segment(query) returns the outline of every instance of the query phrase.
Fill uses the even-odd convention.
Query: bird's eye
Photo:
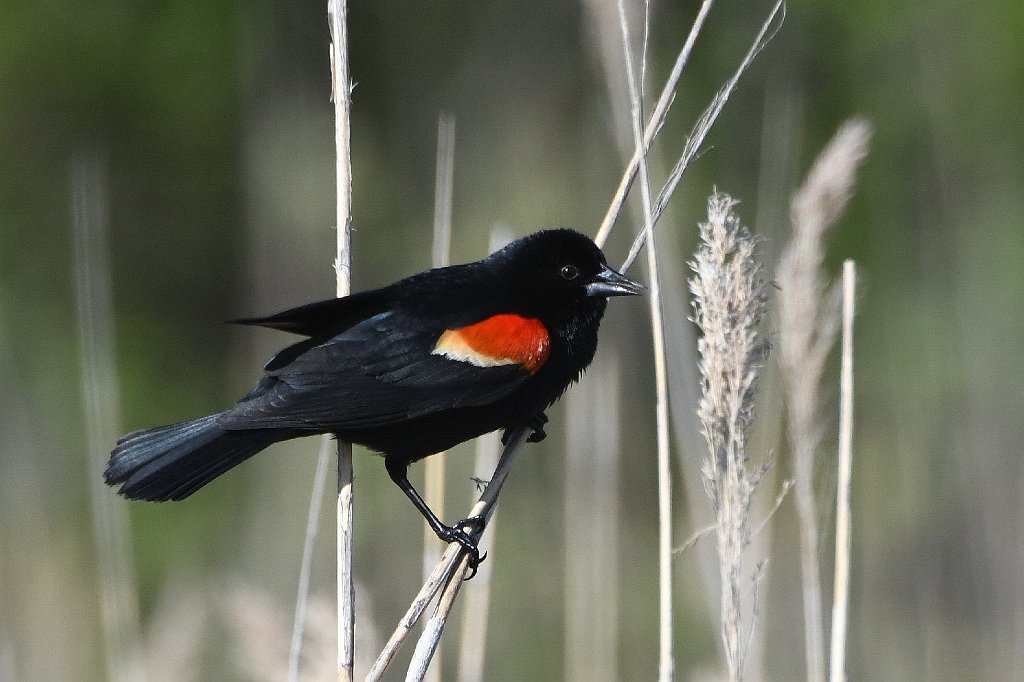
[[[579,269],[575,265],[569,264],[563,266],[560,271],[561,277],[566,280],[569,281],[575,280],[580,274]]]

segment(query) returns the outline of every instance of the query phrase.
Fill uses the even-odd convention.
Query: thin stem
[[[468,555],[460,546],[456,545],[448,549],[454,549],[458,558],[453,565],[438,599],[438,604],[419,641],[406,678],[407,682],[419,682],[423,677],[414,675],[414,671],[425,671],[438,644],[449,613],[454,605],[454,600],[470,570]],[[515,460],[524,445],[529,434],[529,429],[519,427],[510,435],[495,472],[469,516],[481,516],[484,520],[477,530],[473,537],[478,541],[495,510],[498,496]],[[442,558],[442,565],[449,566]]]
[[[468,561],[462,560],[467,556],[464,549],[456,543],[452,543],[446,549],[430,577],[421,588],[367,675],[366,682],[372,682],[380,679],[437,591],[452,581],[462,581],[468,573]],[[485,520],[477,527],[476,540],[483,533],[494,511],[500,491],[529,434],[529,429],[520,427],[510,434],[497,466],[488,484],[468,516],[480,516]],[[440,637],[441,629],[430,635]],[[420,666],[415,660],[414,665]]]
[[[845,260],[843,268],[842,331],[841,352],[840,403],[836,536],[831,642],[830,682],[843,682],[845,678],[845,653],[848,615],[851,533],[851,493],[854,379],[853,372],[853,324],[855,309],[856,266],[853,260]]]
[[[438,646],[451,609],[464,581],[462,577],[454,577],[449,578],[439,598],[433,614],[424,626],[423,633],[417,643],[406,677],[406,682],[420,682],[425,679]],[[456,565],[455,576],[464,575],[469,563],[469,555],[463,554]]]
[[[776,275],[781,290],[779,298],[780,344],[779,360],[787,396],[788,433],[792,446],[796,504],[799,524],[807,679],[813,682],[821,682],[826,676],[824,628],[823,624],[817,510],[814,486],[815,456],[822,434],[819,404],[820,387],[825,365],[840,325],[839,302],[835,288],[826,281],[823,268],[827,239],[853,193],[856,170],[867,154],[871,128],[866,121],[853,119],[843,124],[816,160],[791,202],[792,238],[782,253]]]
[[[450,261],[450,249],[452,230],[452,223],[454,184],[455,118],[449,114],[443,114],[439,117],[435,179],[434,216],[433,231],[432,266],[436,268],[448,265]]]
[[[366,682],[374,682],[381,679],[384,673],[398,652],[422,614],[453,569],[459,558],[459,548],[454,544],[450,544],[443,553],[440,560],[417,594],[366,676]]]
[[[632,112],[632,125],[636,154],[640,157],[639,172],[644,220],[644,231],[648,236],[649,297],[655,370],[657,436],[658,503],[659,535],[658,551],[659,577],[659,680],[671,680],[674,676],[672,598],[672,541],[671,492],[668,409],[667,366],[665,351],[664,325],[657,258],[653,231],[654,225],[646,154],[647,150],[642,127],[643,82],[637,82],[631,53],[628,24],[623,0],[618,0],[617,4],[622,34],[625,62]],[[641,74],[645,70],[647,29],[645,20],[645,34],[644,52],[641,57]],[[645,19],[649,16],[649,5],[645,2]]]
[[[450,260],[454,172],[455,130],[455,120],[449,115],[443,114],[439,117],[436,161],[434,215],[432,249],[432,266],[436,268],[448,265]],[[446,490],[446,452],[440,452],[426,459],[424,466],[424,498],[429,508],[444,517]],[[434,532],[424,521],[423,532],[423,578],[427,579],[441,555],[441,547]],[[431,682],[440,682],[440,659],[427,678]]]
[[[766,19],[750,48],[731,78],[716,95],[694,126],[686,142],[682,153],[656,200],[653,213],[655,223],[659,220],[666,208],[679,182],[691,163],[697,156],[706,137],[715,123],[743,73],[747,70],[754,60],[773,38],[785,17],[785,0],[778,0]],[[637,236],[620,271],[627,269],[635,259],[647,238],[647,231],[641,231]],[[779,23],[775,24],[778,16]]]
[[[327,465],[331,449],[331,436],[325,435],[322,439],[318,457],[312,492],[307,517],[307,522],[300,568],[289,660],[288,677],[289,682],[297,682],[305,623],[306,609],[310,588],[310,579],[312,567],[313,550],[318,532],[318,525],[322,500],[326,481]]]
[[[714,0],[704,0],[698,12],[686,41],[678,55],[672,70],[664,85],[651,117],[644,132],[644,144],[642,150],[636,149],[628,164],[623,176],[594,240],[598,246],[603,246],[620,212],[626,196],[637,174],[641,160],[662,127],[675,96],[678,82]]]
[[[106,168],[96,150],[81,150],[73,156],[71,186],[76,307],[81,359],[81,382],[89,467],[89,491],[92,510],[102,630],[108,678],[116,682],[144,679],[138,642],[139,620],[136,585],[130,549],[130,528],[125,506],[106,490],[99,475],[109,456],[108,444],[119,431],[116,418],[120,411],[116,365],[114,360],[112,283],[109,256]]]
[[[464,587],[466,591],[459,645],[458,678],[459,682],[481,682],[484,678],[483,667],[486,647],[492,582],[493,562],[485,561],[479,567],[477,576]],[[490,433],[477,439],[476,444],[474,471],[481,472],[491,471],[496,467],[501,448],[498,433]],[[482,552],[492,550],[497,531],[495,527],[496,517],[492,517],[489,523],[490,534],[481,539],[480,548]]]
[[[621,427],[623,383],[617,357],[608,357],[588,371],[588,390],[575,391],[566,397],[564,465],[564,622],[564,682],[583,682],[614,678],[620,667],[619,643],[622,639],[623,622],[620,605],[624,604],[623,592],[639,573],[634,568],[622,574],[620,549],[624,546],[620,530],[622,488],[620,482],[622,443]]]
[[[479,566],[478,573],[466,588],[464,615],[462,620],[459,647],[458,682],[479,682],[484,679],[483,667],[485,658],[491,595],[493,562],[484,562]],[[476,439],[474,471],[482,474],[496,468],[502,450],[498,433],[489,433]],[[493,253],[508,243],[511,238],[506,229],[496,226],[491,230],[489,252]],[[497,531],[495,527],[496,517],[492,516],[488,524],[490,531],[485,537],[481,537],[480,548],[481,552],[493,550]],[[473,479],[476,485],[480,484],[479,479]]]
[[[332,96],[335,106],[336,162],[336,217],[337,243],[335,265],[338,298],[348,295],[351,289],[351,208],[352,190],[350,128],[351,84],[347,49],[346,0],[328,0],[328,11],[331,36]],[[354,679],[354,659],[355,599],[352,569],[353,509],[353,490],[352,449],[351,444],[338,439],[337,551],[338,649],[338,680],[348,681]]]

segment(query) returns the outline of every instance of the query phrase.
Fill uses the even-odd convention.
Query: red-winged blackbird
[[[253,390],[227,411],[186,422],[133,432],[119,439],[104,475],[107,484],[120,485],[120,493],[133,500],[181,500],[272,443],[307,435],[328,433],[383,453],[390,478],[405,492],[441,540],[459,542],[479,560],[476,543],[458,524],[446,527],[428,507],[407,479],[408,464],[487,432],[524,426],[535,428],[534,439],[543,437],[544,411],[579,377],[595,355],[599,324],[610,296],[638,294],[641,286],[608,267],[602,252],[587,236],[565,229],[539,232],[508,245],[482,261],[426,271],[383,288],[306,305],[263,318],[238,320],[309,337],[282,350],[266,364],[264,375]]]

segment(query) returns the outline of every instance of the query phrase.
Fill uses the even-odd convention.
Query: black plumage
[[[268,362],[256,387],[233,407],[221,413],[186,422],[131,433],[119,439],[104,477],[129,499],[180,500],[276,441],[329,432],[384,454],[390,476],[406,492],[442,539],[459,542],[475,553],[475,544],[458,528],[443,525],[422,501],[406,479],[407,464],[484,433],[537,423],[542,414],[588,366],[596,352],[598,328],[609,296],[636,294],[640,286],[608,267],[603,254],[589,238],[570,230],[548,230],[518,240],[481,261],[427,271],[377,290],[310,304],[269,316],[238,321],[299,334],[306,338],[282,350]]]

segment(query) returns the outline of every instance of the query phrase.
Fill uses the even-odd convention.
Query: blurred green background
[[[76,300],[72,189],[75,167],[95,184],[109,218],[107,238],[87,253],[100,289],[112,295],[109,333],[116,362],[100,372],[120,399],[105,436],[218,411],[246,392],[284,335],[220,324],[332,295],[334,165],[325,3],[181,2],[4,3],[0,11],[0,410],[0,681],[106,679],[98,548],[90,491],[103,465],[89,458],[81,377],[83,361]],[[1024,5],[1012,0],[831,3],[794,0],[781,31],[743,79],[659,227],[672,316],[685,331],[685,268],[712,187],[741,198],[740,214],[767,241],[763,250],[769,274],[789,231],[787,201],[815,155],[843,120],[860,113],[876,126],[872,151],[830,251],[830,267],[854,257],[861,273],[858,326],[850,676],[865,680],[1022,679],[1024,671],[1024,462],[1021,457],[1024,254],[1023,206]],[[444,111],[456,117],[453,261],[484,256],[494,225],[520,236],[545,226],[570,225],[593,235],[621,174],[631,135],[613,2],[517,3],[352,3],[349,21],[353,80],[354,288],[370,288],[429,266],[437,118]],[[595,368],[552,415],[548,441],[527,451],[505,490],[492,557],[493,587],[485,666],[487,680],[581,679],[578,651],[600,653],[605,679],[651,679],[657,668],[656,555],[652,369],[646,305],[616,300],[610,308]],[[128,516],[140,622],[137,632],[148,679],[282,679],[318,440],[275,447],[181,504],[117,503]],[[389,633],[419,585],[421,529],[418,517],[372,456],[356,453],[360,661]],[[615,501],[581,499],[571,509],[592,509],[614,529],[611,547],[573,549],[595,571],[615,644],[569,643],[574,577],[566,558],[574,516],[567,513],[565,447],[571,410],[582,410],[584,426],[603,419],[586,411],[600,391],[614,393],[625,426],[609,468]],[[651,162],[656,183],[680,153],[688,128],[746,51],[770,5],[730,0],[715,5]],[[775,516],[764,581],[752,676],[787,681],[804,673],[792,499]],[[714,543],[705,540],[676,558],[676,654],[679,679],[717,679],[721,673],[716,602],[699,565]],[[314,566],[309,677],[332,670],[333,505],[326,503]],[[657,92],[687,33],[698,2],[654,3],[648,88]],[[708,500],[687,495],[704,454],[693,432],[674,443],[677,542],[706,522]],[[775,370],[769,365],[761,395],[756,453],[777,452],[777,474],[790,472]],[[829,422],[820,460],[823,568],[830,568],[835,424]],[[472,447],[448,454],[450,520],[469,509]],[[620,263],[637,226],[628,208],[605,250]],[[443,660],[445,680],[456,676],[453,646]],[[691,370],[695,359],[686,352],[671,361]],[[697,387],[674,386],[685,404]],[[835,414],[836,396],[828,390],[826,414]]]

